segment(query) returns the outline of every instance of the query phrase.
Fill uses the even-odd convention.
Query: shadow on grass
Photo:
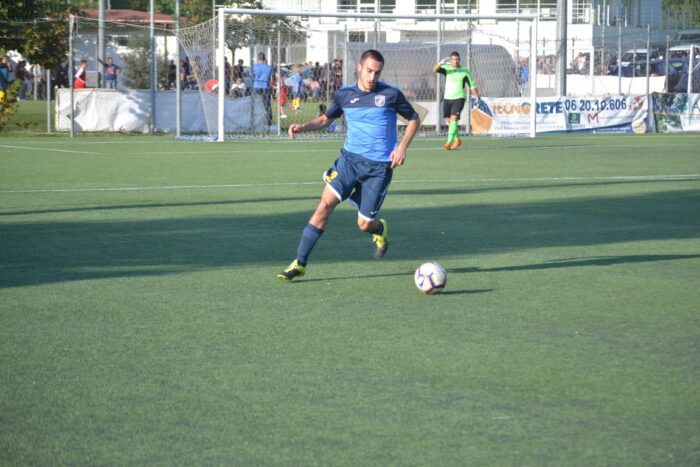
[[[571,258],[552,261],[543,263],[492,268],[452,268],[448,272],[461,273],[484,272],[519,271],[537,270],[589,266],[609,266],[623,264],[646,263],[650,262],[679,260],[700,258],[700,254],[692,255],[640,255],[618,256],[611,256],[587,258]]]
[[[71,213],[160,208],[194,207],[201,206],[222,206],[255,203],[277,203],[281,201],[300,201],[309,200],[314,202],[318,200],[323,184],[319,181],[318,186],[318,193],[310,196],[278,197],[263,197],[231,200],[143,203],[116,204],[107,206],[101,205],[74,207],[57,207],[0,211],[0,217],[27,215]],[[661,179],[657,180],[614,180],[590,182],[571,182],[540,184],[524,184],[497,186],[441,188],[409,189],[403,188],[399,180],[394,183],[390,192],[390,196],[429,196],[471,194],[525,190],[538,190],[551,188],[555,189],[595,187],[628,184],[668,183],[668,180]],[[677,179],[674,184],[686,182],[697,183],[698,179]],[[315,203],[310,203],[310,210]],[[437,180],[434,184],[441,184]]]
[[[7,218],[0,226],[0,288],[100,278],[149,276],[265,264],[284,266],[293,258],[301,231],[312,210],[276,212],[276,204],[271,202],[253,215],[238,213],[233,200],[230,211],[218,210],[208,217],[164,217],[160,208],[179,207],[183,203],[157,204],[140,219],[131,212],[116,220],[111,215],[103,220],[78,221],[68,216],[62,221],[43,222],[32,219],[16,222]],[[468,256],[546,247],[599,245],[623,242],[698,238],[700,234],[700,190],[676,190],[641,195],[596,197],[529,202],[387,210],[385,214],[391,225],[391,247],[388,259],[419,261],[430,257]],[[369,237],[355,229],[355,212],[345,207],[336,213],[310,260],[339,261],[363,260],[372,256]],[[693,255],[638,254],[633,256],[567,259],[535,265],[507,266],[492,270],[519,270],[618,264],[697,258]],[[444,190],[445,194],[470,193],[462,189]],[[288,207],[287,198],[279,198],[280,210]],[[471,267],[456,272],[472,272]],[[415,195],[425,196],[422,191],[416,190]]]

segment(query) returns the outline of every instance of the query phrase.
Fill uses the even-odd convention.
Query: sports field
[[[335,159],[341,140],[186,142],[167,137],[0,137],[0,464],[5,465],[521,465],[700,465],[700,134],[626,136],[583,135],[543,136],[533,139],[466,139],[462,150],[445,152],[441,140],[417,137],[395,179],[381,213],[389,222],[390,248],[384,260],[373,260],[371,238],[356,229],[354,210],[341,204],[313,253],[306,276],[292,283],[274,278],[294,258],[299,237],[323,187],[319,178]],[[448,269],[448,288],[438,296],[422,296],[413,285],[413,269],[426,260],[437,260]]]

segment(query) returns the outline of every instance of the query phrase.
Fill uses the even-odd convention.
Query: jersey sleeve
[[[342,92],[338,91],[333,98],[330,105],[325,112],[326,117],[330,119],[335,119],[340,117],[343,113],[342,105],[339,98]]]
[[[400,91],[398,91],[396,103],[396,109],[397,113],[403,117],[408,120],[412,120],[418,117],[417,113],[410,103],[409,103],[404,94]]]
[[[473,89],[475,88],[475,84],[472,76],[470,71],[468,70],[467,70],[464,77],[463,88],[465,84],[469,89]]]
[[[439,69],[438,69],[436,73],[440,74],[445,75],[447,74],[443,64],[441,64]]]

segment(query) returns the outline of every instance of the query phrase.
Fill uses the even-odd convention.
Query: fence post
[[[180,45],[180,0],[176,0],[175,8],[176,48],[176,78],[175,82],[176,88],[175,87],[176,109],[176,137],[181,137],[181,61],[180,56],[181,52]]]
[[[75,116],[74,107],[74,77],[75,73],[73,59],[73,45],[74,23],[74,15],[71,14],[69,18],[69,68],[70,98],[70,138],[74,137]]]
[[[650,69],[649,71],[650,63],[650,24],[648,24],[647,27],[646,55],[646,60],[645,64],[646,72],[646,88],[645,93],[648,100],[650,88]]]
[[[618,71],[618,95],[622,95],[622,88],[621,84],[622,68],[621,62],[622,52],[622,25],[618,22],[618,55],[617,59]]]

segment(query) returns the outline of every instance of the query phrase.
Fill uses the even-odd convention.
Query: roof
[[[104,17],[105,21],[135,24],[146,24],[150,23],[150,13],[142,11],[126,9],[106,9]],[[174,19],[169,15],[156,13],[154,16],[154,23],[163,25],[170,24],[175,24]],[[88,9],[80,11],[84,16],[91,19],[99,19],[99,13],[97,9]]]

